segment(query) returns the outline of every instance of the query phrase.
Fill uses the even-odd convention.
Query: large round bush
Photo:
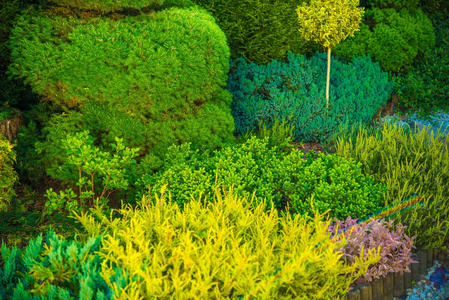
[[[99,145],[107,146],[117,137],[122,138],[127,146],[140,149],[140,155],[155,157],[155,165],[162,163],[156,157],[163,157],[165,149],[174,143],[191,142],[194,147],[216,148],[233,138],[234,121],[230,112],[231,95],[225,88],[229,64],[229,51],[224,34],[207,11],[196,6],[170,7],[165,2],[159,7],[148,8],[144,10],[118,11],[107,14],[93,10],[86,11],[69,8],[51,7],[47,10],[33,9],[19,18],[12,32],[10,45],[12,50],[10,72],[32,86],[34,90],[46,99],[64,108],[66,113],[50,122],[47,132],[52,132],[42,153],[43,158],[50,162],[58,161],[60,156],[52,156],[61,138],[82,130],[89,130]],[[69,122],[72,126],[65,126],[63,122]]]

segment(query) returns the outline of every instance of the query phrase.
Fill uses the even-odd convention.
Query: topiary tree
[[[357,8],[358,0],[312,0],[309,5],[303,5],[298,7],[296,11],[298,15],[300,27],[299,31],[305,39],[317,42],[327,48],[327,71],[326,93],[327,109],[329,106],[329,91],[330,71],[331,49],[346,38],[354,35],[354,31],[357,31],[365,8]]]
[[[21,78],[46,100],[56,104],[65,110],[64,114],[54,118],[44,131],[50,134],[44,147],[40,148],[42,159],[49,163],[62,163],[60,153],[60,140],[70,134],[88,129],[100,149],[105,150],[116,137],[123,139],[126,146],[140,149],[140,158],[147,156],[154,157],[154,167],[159,164],[169,145],[190,142],[197,148],[216,148],[233,139],[234,124],[230,109],[232,96],[225,88],[229,64],[229,51],[224,34],[207,11],[187,1],[158,1],[123,1],[119,2],[85,1],[53,1],[64,6],[51,6],[46,10],[35,8],[20,17],[12,31],[10,42],[12,51],[9,71],[14,77]]]

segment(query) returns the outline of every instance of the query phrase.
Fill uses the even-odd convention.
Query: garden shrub
[[[421,6],[425,12],[427,12],[431,14],[438,13],[445,15],[444,14],[449,12],[449,2],[445,0],[425,0],[427,1],[422,1]]]
[[[118,190],[127,190],[130,184],[128,177],[126,166],[137,162],[133,159],[137,154],[138,149],[130,149],[123,145],[123,140],[119,138],[111,146],[114,153],[101,151],[93,145],[93,140],[88,131],[84,131],[73,136],[69,135],[61,141],[64,152],[61,165],[56,162],[46,170],[49,175],[58,180],[74,184],[79,187],[76,189],[69,188],[64,191],[60,191],[59,195],[50,188],[46,193],[48,200],[45,204],[43,215],[50,214],[54,211],[61,211],[65,209],[70,215],[75,211],[82,211],[98,202],[104,204],[108,202],[108,198],[113,191]]]
[[[420,0],[368,0],[367,3],[369,5],[373,8],[394,8],[398,10],[403,9],[415,8],[418,7]]]
[[[429,129],[423,130],[418,133],[414,128],[411,135],[401,127],[385,123],[382,128],[382,137],[368,136],[365,130],[359,131],[356,144],[351,140],[339,139],[336,148],[336,154],[343,157],[354,159],[362,164],[361,168],[364,174],[371,174],[377,182],[385,184],[387,188],[382,196],[384,206],[397,204],[409,197],[415,195],[425,198],[406,211],[393,217],[394,220],[406,226],[405,233],[409,236],[416,236],[415,245],[421,249],[440,247],[449,238],[447,229],[449,224],[449,194],[447,186],[449,179],[449,156],[448,152],[449,136],[443,137],[439,134],[428,134]]]
[[[291,299],[338,299],[345,296],[347,289],[354,279],[366,272],[368,265],[378,261],[377,251],[373,251],[351,266],[341,260],[341,253],[333,250],[341,247],[345,241],[334,243],[330,240],[330,234],[322,223],[322,215],[317,214],[313,219],[298,215],[294,218],[287,214],[280,217],[273,206],[269,212],[264,211],[265,203],[250,208],[251,201],[236,196],[231,190],[224,195],[216,189],[213,200],[205,206],[200,199],[192,199],[182,212],[176,204],[167,202],[163,188],[160,197],[143,197],[137,208],[123,207],[120,211],[121,219],[111,219],[99,208],[83,214],[76,219],[86,228],[75,238],[80,241],[92,236],[102,235],[102,245],[99,255],[103,259],[102,276],[118,298],[136,297],[189,299],[196,298],[221,299],[225,298],[234,299],[238,297],[272,299],[276,298]],[[126,279],[127,285],[123,287],[107,279],[114,274]],[[138,278],[132,278],[133,274],[139,274]]]
[[[380,253],[381,259],[374,265],[369,267],[367,271],[362,277],[357,280],[359,284],[365,282],[370,282],[374,279],[378,279],[386,275],[391,272],[412,272],[409,268],[409,263],[418,263],[411,259],[411,250],[416,247],[412,244],[415,237],[410,237],[404,234],[403,227],[400,223],[396,227],[396,231],[392,230],[393,221],[377,220],[371,219],[367,222],[357,224],[358,219],[353,219],[348,216],[346,220],[342,222],[336,218],[329,228],[330,233],[335,233],[338,227],[338,234],[344,234],[346,238],[347,244],[340,249],[343,253],[343,259],[347,261],[351,264],[358,258],[359,254],[363,252],[367,253],[380,247]]]
[[[274,207],[283,210],[289,205],[291,214],[312,215],[311,200],[316,210],[321,213],[330,210],[329,215],[341,218],[349,215],[363,217],[380,208],[383,187],[375,183],[371,177],[363,175],[360,170],[360,165],[351,160],[346,160],[334,155],[327,155],[321,154],[316,157],[311,153],[304,155],[303,151],[294,149],[289,153],[283,153],[274,147],[267,147],[268,140],[253,137],[243,143],[232,147],[227,147],[213,154],[207,153],[199,155],[197,151],[192,151],[188,145],[174,146],[169,149],[166,160],[172,162],[166,164],[167,169],[152,176],[143,176],[140,183],[142,187],[150,186],[152,190],[158,190],[165,185],[172,198],[181,208],[193,198],[201,197],[211,200],[215,187],[233,188],[235,193],[240,196],[249,198],[254,194],[256,199],[265,199],[273,202]]]
[[[0,0],[0,71],[0,111],[10,112],[11,108],[28,109],[30,104],[38,101],[37,95],[32,92],[30,88],[24,85],[21,81],[8,78],[7,72],[10,61],[9,37],[14,24],[15,20],[20,13],[27,9],[32,0]]]
[[[227,87],[233,95],[232,111],[235,121],[235,133],[240,134],[257,128],[259,122],[262,121],[270,128],[276,119],[294,125],[293,131],[295,139],[304,142],[324,142],[331,136],[339,124],[347,120],[351,123],[360,121],[364,123],[370,122],[372,117],[377,111],[388,100],[394,84],[389,81],[387,74],[382,72],[378,64],[373,62],[367,57],[359,57],[349,64],[332,58],[332,69],[330,81],[329,111],[326,107],[325,91],[326,83],[326,53],[318,53],[309,59],[301,55],[296,56],[292,53],[288,54],[288,64],[274,60],[266,66],[260,66],[253,63],[248,63],[241,58],[231,62],[231,69]]]
[[[404,74],[400,74],[396,77],[397,87],[397,93],[399,96],[399,106],[417,111],[420,118],[426,119],[440,110],[449,111],[449,104],[448,100],[449,90],[449,54],[449,41],[447,38],[449,35],[449,19],[447,15],[439,14],[434,14],[431,18],[434,22],[436,38],[436,47],[423,53],[415,62],[411,67],[408,73]]]
[[[52,0],[52,2],[58,6],[86,10],[97,10],[103,12],[108,12],[119,11],[131,8],[138,10],[150,8],[165,8],[174,4],[181,5],[190,5],[193,3],[189,0],[135,0],[109,1],[87,0],[76,1],[66,0]]]
[[[16,152],[11,148],[15,147],[6,139],[7,138],[0,133],[0,212],[9,210],[11,198],[15,196],[14,184],[18,181],[18,177],[17,173],[14,168],[14,165],[16,161]]]
[[[334,54],[338,57],[349,61],[354,57],[366,55],[370,55],[375,61],[379,62],[383,70],[390,72],[396,72],[409,66],[420,51],[426,51],[432,49],[435,45],[435,38],[434,29],[430,20],[420,9],[402,9],[399,12],[392,8],[383,9],[375,8],[365,12],[363,24],[360,27],[360,31],[355,32],[354,37],[349,38],[338,45],[334,48]]]
[[[62,11],[33,10],[19,17],[11,35],[12,61],[10,72],[32,86],[35,91],[57,105],[67,108],[67,120],[72,120],[81,131],[88,130],[93,136],[96,142],[106,147],[117,137],[122,138],[126,146],[141,149],[140,156],[163,157],[166,149],[174,143],[191,142],[193,147],[216,148],[221,147],[223,143],[233,140],[232,132],[235,126],[230,111],[231,95],[225,88],[229,64],[229,51],[224,34],[216,24],[212,16],[203,9],[195,6],[186,8],[172,8],[159,11],[152,10],[133,16],[115,13],[117,20],[102,16],[73,18],[69,11],[66,16]],[[60,126],[70,129],[62,124],[49,124],[48,126]],[[160,164],[160,160],[155,159],[154,165]],[[79,57],[80,51],[86,55]],[[46,157],[51,161],[55,157]]]
[[[100,250],[101,237],[91,237],[83,244],[73,241],[68,241],[59,237],[50,228],[44,240],[41,233],[37,238],[31,240],[27,246],[22,250],[15,247],[9,249],[2,242],[0,264],[0,299],[28,299],[32,300],[45,299],[113,299],[114,294],[101,275],[101,268],[102,258],[94,252]],[[109,281],[116,282],[120,287],[127,283],[125,279],[112,275]]]
[[[256,0],[193,0],[196,4],[200,5],[209,11],[215,18],[221,29],[225,32],[230,49],[232,58],[235,59],[242,57],[249,61],[259,64],[266,64],[270,62],[274,59],[282,61],[286,60],[288,52],[291,51],[296,54],[310,54],[322,48],[316,43],[308,42],[302,38],[298,30],[297,14],[295,13],[296,7],[305,1],[301,0],[266,0],[262,1]]]

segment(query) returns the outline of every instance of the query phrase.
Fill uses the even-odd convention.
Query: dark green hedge
[[[244,57],[247,61],[251,61],[260,64],[265,64],[274,59],[284,61],[286,60],[287,54],[290,51],[296,54],[304,54],[313,53],[321,48],[318,44],[307,42],[300,36],[298,18],[295,11],[298,6],[302,4],[305,0],[192,0],[197,4],[207,9],[215,18],[218,24],[226,34],[231,51],[231,57],[234,58]]]

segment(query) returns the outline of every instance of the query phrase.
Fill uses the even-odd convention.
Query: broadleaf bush
[[[321,213],[330,210],[329,215],[340,218],[344,218],[349,215],[363,217],[380,208],[382,202],[380,198],[385,188],[375,183],[372,178],[361,173],[360,165],[352,160],[346,160],[334,155],[314,154],[295,149],[288,153],[283,152],[275,147],[268,147],[268,138],[262,139],[252,137],[246,142],[211,153],[200,154],[190,149],[189,145],[171,147],[168,151],[166,159],[166,169],[154,175],[141,177],[140,184],[143,193],[145,187],[150,186],[152,190],[158,190],[165,185],[172,198],[181,208],[193,198],[203,197],[211,200],[215,188],[220,187],[227,189],[233,188],[236,194],[243,197],[250,197],[254,194],[259,199],[265,199],[272,202],[277,209],[284,210],[290,207],[289,213],[312,216],[312,197],[314,209]]]
[[[44,214],[50,214],[57,210],[72,214],[74,210],[78,212],[93,206],[97,201],[101,204],[106,204],[111,193],[116,190],[127,190],[129,186],[129,178],[127,165],[137,162],[132,158],[137,156],[138,149],[130,149],[124,146],[122,139],[116,137],[116,143],[110,145],[113,152],[102,151],[93,145],[94,139],[90,136],[88,131],[80,132],[73,136],[69,134],[65,139],[61,140],[61,150],[63,154],[56,160],[52,164],[46,171],[52,178],[57,179],[66,184],[71,184],[77,186],[76,193],[70,188],[57,194],[51,189],[47,190],[46,196],[48,200],[45,204]]]

